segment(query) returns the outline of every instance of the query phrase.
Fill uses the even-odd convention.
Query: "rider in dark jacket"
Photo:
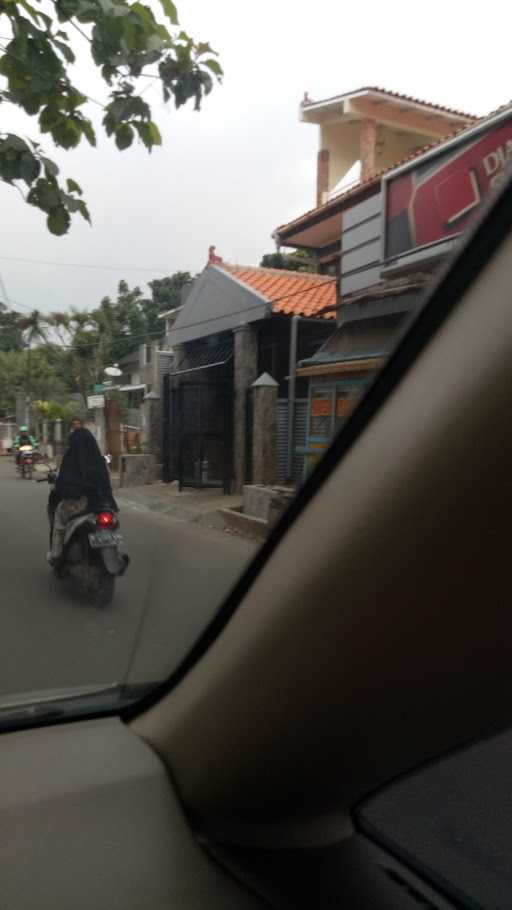
[[[105,461],[91,432],[83,428],[78,428],[70,434],[67,448],[62,460],[54,489],[50,496],[49,506],[50,520],[52,524],[52,545],[47,559],[53,565],[62,555],[66,524],[73,517],[85,511],[98,511],[104,507],[117,512],[118,507],[113,496],[109,472]]]

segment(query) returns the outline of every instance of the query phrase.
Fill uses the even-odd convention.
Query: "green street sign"
[[[95,384],[94,387],[94,393],[96,394],[100,394],[104,392],[105,386],[102,384]]]

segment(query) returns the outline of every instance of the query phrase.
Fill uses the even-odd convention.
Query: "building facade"
[[[423,301],[426,286],[463,238],[484,199],[505,180],[512,153],[512,108],[508,105],[486,117],[475,118],[387,92],[381,106],[373,90],[365,90],[365,108],[372,104],[377,110],[372,131],[358,124],[359,151],[348,135],[348,152],[343,161],[346,168],[354,155],[364,153],[372,134],[376,142],[368,154],[359,182],[344,189],[339,183],[328,193],[329,187],[338,177],[339,169],[331,176],[322,205],[276,230],[274,236],[279,246],[288,246],[315,252],[321,269],[337,275],[336,332],[313,356],[298,364],[297,376],[309,379],[309,406],[307,456],[309,467],[314,464],[348,414]],[[390,130],[390,107],[396,120],[398,108],[410,125],[433,116],[440,129],[454,126],[453,130],[421,148],[411,148],[403,160],[390,165],[378,152],[377,143],[384,117]],[[303,109],[302,120],[309,116],[335,116],[339,98],[312,107],[309,101]],[[329,134],[345,141],[341,125],[320,123],[321,144]],[[396,146],[393,140],[382,147],[392,153]],[[342,122],[346,111],[345,96],[341,96]],[[319,155],[318,174],[326,166]],[[415,137],[402,136],[402,145]],[[343,160],[340,151],[335,160]]]
[[[253,386],[264,373],[275,383],[278,436],[275,441],[275,481],[292,479],[294,473],[302,473],[293,433],[296,409],[305,406],[307,382],[289,383],[290,363],[298,358],[311,356],[335,329],[336,282],[328,276],[271,269],[237,266],[212,261],[196,281],[166,336],[166,344],[174,353],[163,414],[167,454],[165,480],[178,479],[181,485],[202,486],[220,486],[226,491],[238,491],[253,479],[252,453],[255,434],[266,432],[253,419]]]

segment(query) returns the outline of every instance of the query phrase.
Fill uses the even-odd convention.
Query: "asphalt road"
[[[159,681],[174,669],[218,606],[255,550],[255,544],[223,533],[134,508],[120,499],[121,525],[131,562],[127,575],[118,581],[113,603],[103,610],[77,601],[65,583],[56,578],[45,562],[48,540],[46,505],[49,486],[19,479],[10,457],[0,460],[0,517],[2,530],[0,548],[0,701],[7,695],[61,687],[110,684],[127,680],[134,683]]]

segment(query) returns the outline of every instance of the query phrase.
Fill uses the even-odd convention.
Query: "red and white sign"
[[[497,126],[475,139],[466,141],[444,153],[441,146],[439,155],[388,181],[386,223],[386,257],[390,258],[456,235],[465,229],[485,196],[504,181],[512,160],[512,113],[511,119]]]

